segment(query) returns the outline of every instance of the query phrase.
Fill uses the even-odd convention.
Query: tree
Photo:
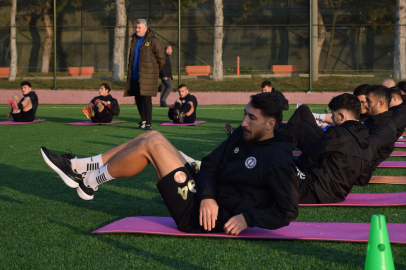
[[[51,21],[51,16],[53,12],[52,9],[52,4],[51,0],[45,0],[44,4],[43,15],[43,21],[44,21],[46,37],[44,47],[41,72],[44,73],[48,73],[49,71],[49,65],[51,56],[53,37],[53,29]]]
[[[328,3],[329,3],[331,8],[332,8],[333,17],[332,24],[332,28],[330,38],[329,45],[325,62],[323,70],[325,72],[327,72],[328,66],[328,61],[330,57],[332,52],[333,42],[334,40],[336,23],[338,15],[339,10],[341,6],[343,0],[329,0]]]
[[[406,33],[406,27],[404,26],[406,23],[406,0],[396,0],[395,27],[394,51],[393,60],[393,77],[396,79],[406,79],[406,39],[405,41]]]
[[[113,63],[113,69],[112,76],[113,80],[123,80],[124,76],[124,71],[125,55],[124,57],[125,49],[125,40],[127,17],[126,11],[125,0],[116,0],[116,22],[114,42]]]
[[[16,18],[17,4],[17,0],[13,0],[11,1],[10,22],[10,41],[11,59],[9,75],[8,81],[15,81],[16,77],[17,61],[17,57],[16,36]]]
[[[223,25],[224,21],[223,10],[223,4],[222,0],[214,0],[215,21],[214,26],[214,34],[213,57],[213,80],[217,81],[223,79],[223,62],[222,58],[223,54]]]

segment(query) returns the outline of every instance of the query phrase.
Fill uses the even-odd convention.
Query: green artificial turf
[[[367,244],[363,243],[224,239],[123,234],[109,234],[91,235],[92,231],[119,219],[130,216],[170,216],[156,187],[156,175],[151,165],[138,175],[127,179],[118,179],[101,185],[93,201],[82,201],[74,190],[66,186],[56,173],[45,164],[39,152],[39,147],[44,146],[60,154],[70,151],[79,157],[96,155],[135,137],[143,131],[135,129],[139,120],[138,113],[134,105],[122,105],[120,116],[114,119],[128,122],[104,126],[70,126],[65,123],[86,120],[79,105],[40,105],[37,112],[37,118],[46,118],[45,122],[19,126],[1,126],[0,187],[0,269],[196,269],[364,269]],[[226,138],[223,127],[225,122],[238,126],[242,118],[244,106],[199,106],[198,111],[198,120],[207,120],[205,124],[189,127],[158,126],[162,122],[167,121],[167,110],[156,106],[153,110],[153,129],[160,131],[179,149],[191,156],[200,159],[207,154]],[[298,222],[360,222],[369,223],[373,214],[384,214],[388,223],[406,223],[406,207],[301,207]],[[396,185],[371,184],[364,187],[354,187],[352,192],[406,192],[406,186]],[[391,244],[396,269],[406,269],[406,250],[404,245]],[[387,175],[406,175],[406,169],[378,169],[376,174]],[[312,106],[313,111],[322,113],[325,106]],[[5,115],[9,110],[3,104],[0,108],[0,115]],[[293,111],[293,107],[284,115],[286,121]],[[397,161],[403,158],[390,158]]]

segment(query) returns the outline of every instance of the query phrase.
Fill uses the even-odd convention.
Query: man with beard
[[[203,159],[200,171],[197,175],[174,146],[159,132],[151,131],[95,157],[79,159],[69,155],[56,155],[44,147],[40,150],[46,163],[57,172],[67,185],[76,189],[82,199],[91,200],[101,184],[119,177],[130,177],[140,173],[150,162],[154,166],[158,180],[157,186],[171,215],[175,221],[179,230],[186,232],[218,232],[223,231],[228,234],[237,235],[247,227],[260,227],[268,229],[276,229],[287,225],[298,217],[298,191],[297,170],[292,157],[292,146],[280,132],[273,130],[282,111],[279,99],[270,93],[262,93],[251,96],[251,100],[244,109],[244,116],[241,126],[225,141]],[[97,166],[89,166],[101,168],[90,172],[88,164],[97,162]]]
[[[381,162],[387,159],[393,151],[396,140],[396,130],[393,122],[391,119],[393,112],[388,110],[391,99],[391,95],[386,87],[381,85],[372,85],[367,88],[366,95],[366,99],[368,106],[368,111],[369,117],[365,122],[370,134],[368,141],[374,153],[374,162],[370,178],[373,172]]]
[[[92,123],[110,123],[114,116],[118,116],[120,111],[118,101],[109,94],[111,89],[110,84],[104,83],[100,85],[99,92],[99,96],[92,99],[88,105],[88,108],[83,107],[82,110],[86,117],[91,119]]]
[[[188,89],[185,84],[181,84],[178,88],[179,94],[179,99],[176,100],[175,103],[171,105],[169,109],[168,114],[169,119],[173,120],[174,123],[194,123],[196,119],[196,111],[198,103],[196,97],[190,94]]]

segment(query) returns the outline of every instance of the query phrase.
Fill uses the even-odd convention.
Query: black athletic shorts
[[[192,177],[192,171],[190,171],[185,167],[180,167],[162,178],[157,185],[159,191],[171,215],[180,231],[191,233],[201,233],[206,232],[203,226],[200,226],[199,221],[200,201],[196,193],[196,188],[195,181]],[[223,232],[224,225],[231,217],[227,211],[220,207],[215,228],[209,232]],[[174,180],[175,174],[178,172],[183,172],[186,174],[187,178],[185,182],[181,184]],[[191,170],[193,169],[189,166],[187,166]]]
[[[111,116],[107,111],[106,109],[103,109],[101,112],[95,111],[94,110],[95,114],[91,119],[93,123],[110,123],[112,121],[112,117]],[[96,108],[97,110],[97,107]]]
[[[35,120],[35,112],[31,109],[25,112],[21,110],[20,113],[14,114],[12,114],[12,116],[15,122],[31,122]]]

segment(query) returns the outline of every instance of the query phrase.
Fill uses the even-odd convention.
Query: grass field
[[[276,77],[264,78],[260,77],[246,78],[225,78],[221,81],[214,81],[208,78],[190,79],[186,79],[182,76],[182,82],[188,85],[189,89],[196,91],[258,91],[262,82],[267,79],[272,82],[272,85],[279,90],[288,91],[306,92],[309,87],[309,79],[301,77]],[[379,84],[387,77],[363,77],[361,75],[356,77],[320,77],[318,81],[312,83],[313,91],[347,91],[352,92],[359,84]],[[64,89],[82,90],[83,89],[97,89],[101,83],[108,82],[111,86],[113,90],[122,90],[125,86],[126,81],[113,81],[110,75],[103,78],[71,78],[67,73],[62,73],[57,75],[62,77],[56,81],[59,90]],[[34,79],[30,79],[34,89],[51,89],[54,84],[53,79],[46,79],[42,78],[44,75],[40,73],[21,73],[17,77],[37,77]],[[15,82],[10,82],[6,79],[0,79],[0,89],[20,89],[20,84],[23,80],[18,78]],[[178,81],[174,79],[174,86],[177,87]],[[48,73],[44,74],[52,77],[53,73]],[[99,76],[105,76],[106,74],[100,73]]]
[[[61,154],[70,150],[79,157],[92,156],[103,152],[138,135],[142,132],[134,128],[139,120],[135,105],[122,106],[120,116],[114,119],[128,122],[107,126],[70,126],[65,123],[85,120],[79,105],[41,105],[37,112],[37,118],[46,118],[45,122],[20,126],[1,126],[0,187],[0,269],[201,269],[364,269],[367,244],[335,242],[220,239],[187,237],[188,238],[129,234],[111,234],[91,235],[92,231],[116,220],[130,216],[170,216],[156,187],[156,175],[151,165],[134,178],[114,180],[100,186],[93,201],[82,201],[74,190],[67,187],[59,177],[44,162],[38,150],[42,145]],[[223,128],[225,121],[237,126],[243,117],[243,106],[200,106],[198,110],[198,120],[207,120],[205,124],[192,127],[162,127],[157,124],[166,121],[166,109],[153,107],[153,129],[160,131],[179,149],[200,160],[226,138]],[[315,208],[300,208],[299,222],[360,222],[369,223],[373,214],[384,214],[389,223],[406,223],[406,207],[372,207],[368,208],[344,207],[331,207]],[[354,187],[352,192],[406,192],[406,186],[372,184],[364,187]],[[406,269],[406,250],[404,245],[391,244],[396,269]],[[378,169],[376,175],[406,175],[406,169]],[[309,106],[316,112],[322,112],[325,106]],[[3,104],[0,108],[0,115],[5,115],[9,110]],[[293,107],[285,116],[285,121],[293,111]]]

